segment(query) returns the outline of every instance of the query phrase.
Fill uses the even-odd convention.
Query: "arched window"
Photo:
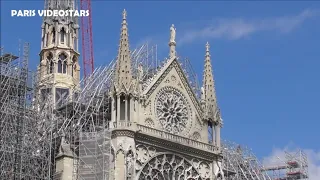
[[[62,64],[61,60],[58,60],[58,73],[62,73]]]
[[[52,44],[55,44],[56,32],[54,27],[52,30]]]
[[[65,42],[65,38],[66,32],[64,28],[62,28],[60,32],[60,38],[61,44],[64,44]]]
[[[66,63],[67,59],[67,56],[63,53],[59,55],[58,64],[58,73],[62,73],[66,74],[67,70],[67,61]]]
[[[48,57],[47,55],[47,73],[49,74],[53,73],[54,68],[53,57],[52,53],[49,53]]]

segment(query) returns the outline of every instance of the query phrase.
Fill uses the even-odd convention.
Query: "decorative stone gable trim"
[[[135,132],[130,130],[113,130],[112,133],[111,137],[112,139],[120,136],[124,136],[134,138],[135,136]]]
[[[197,113],[201,115],[202,113],[202,111],[200,103],[197,99],[196,96],[192,90],[192,89],[189,84],[187,79],[183,72],[181,67],[175,58],[167,68],[160,76],[156,81],[155,83],[151,84],[151,88],[149,87],[147,92],[145,92],[146,98],[148,99],[151,95],[157,88],[163,80],[167,77],[168,73],[173,69],[171,68],[175,68],[177,72],[181,79],[183,85],[194,105],[197,111]]]

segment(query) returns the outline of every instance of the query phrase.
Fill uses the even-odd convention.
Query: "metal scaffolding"
[[[240,145],[232,142],[227,141],[223,141],[222,146],[223,160],[222,164],[224,171],[225,179],[228,180],[300,180],[304,180],[308,179],[308,163],[306,155],[303,151],[299,150],[299,151],[293,153],[285,152],[285,158],[279,165],[270,167],[264,167],[264,166],[253,153],[253,152],[246,147]]]
[[[270,175],[273,179],[278,180],[296,180],[307,179],[309,178],[308,171],[308,163],[307,156],[302,150],[298,150],[295,152],[290,152],[284,151],[285,155],[284,159],[279,157],[277,157],[279,161],[278,165],[263,168],[262,171],[263,171]]]
[[[24,43],[22,57],[20,57],[20,49],[21,43],[19,46],[19,57],[11,53],[3,53],[4,49],[1,50],[0,65],[0,140],[0,168],[1,170],[0,179],[47,179],[48,171],[48,160],[46,152],[42,151],[43,144],[38,140],[39,136],[37,133],[37,122],[41,116],[32,112],[32,99],[30,98],[32,95],[32,74],[28,69],[29,43]]]
[[[79,156],[78,154],[79,160],[75,164],[78,168],[76,173],[80,179],[109,179],[110,175],[109,171],[110,167],[111,137],[110,131],[100,131],[102,132],[90,133],[81,133],[79,139]]]
[[[262,171],[261,172],[262,165],[257,158],[252,152],[252,151],[245,147],[239,145],[235,143],[227,141],[223,141],[222,146],[223,157],[223,161],[222,165],[224,170],[225,179],[228,180],[271,180],[270,176]]]

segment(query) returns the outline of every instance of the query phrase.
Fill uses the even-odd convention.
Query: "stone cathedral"
[[[133,76],[132,72],[127,19],[127,14],[124,9],[122,16],[122,23],[118,53],[113,80],[113,88],[109,95],[112,99],[111,108],[111,118],[109,125],[112,131],[111,142],[112,150],[111,161],[108,167],[110,180],[123,180],[127,179],[138,180],[215,180],[223,177],[221,148],[220,141],[220,130],[223,125],[216,97],[212,67],[208,42],[204,47],[205,56],[204,60],[203,83],[201,90],[201,98],[196,97],[176,56],[176,30],[173,24],[170,29],[169,48],[169,57],[158,72],[148,79],[144,79],[140,76]],[[59,104],[62,99],[72,93],[75,89],[79,89],[80,72],[78,44],[79,34],[79,27],[77,18],[67,18],[61,17],[53,18],[43,18],[39,71],[41,80],[40,87],[40,93],[51,93],[55,104]],[[73,157],[67,147],[62,142],[59,157],[56,161],[56,170],[63,172],[59,179],[64,180],[72,179],[73,165]],[[46,9],[75,9],[75,0],[58,1],[54,0],[46,0]],[[142,73],[142,67],[137,70]]]

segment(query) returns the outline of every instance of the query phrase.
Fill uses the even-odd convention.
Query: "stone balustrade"
[[[199,149],[218,153],[220,152],[219,148],[211,144],[206,143],[198,141],[185,137],[174,134],[164,131],[156,129],[146,126],[130,122],[122,121],[118,121],[120,122],[113,122],[113,129],[129,129],[135,131],[139,131],[139,133],[140,133],[171,141],[177,143],[184,145],[185,145]]]
[[[209,144],[194,140],[167,132],[159,130],[149,127],[142,125],[137,124],[137,130],[141,133],[153,136],[164,139],[181,144],[193,147],[199,149],[214,152],[219,152],[219,148],[213,145]]]
[[[113,125],[115,129],[128,128],[132,126],[132,122],[122,121],[118,121],[120,122],[114,122]]]

